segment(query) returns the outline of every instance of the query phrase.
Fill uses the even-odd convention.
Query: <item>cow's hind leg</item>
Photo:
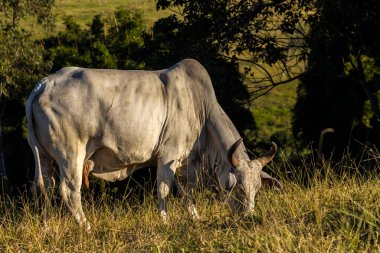
[[[51,200],[53,195],[55,183],[54,177],[56,172],[52,160],[42,153],[40,156],[41,170],[41,174],[42,182],[40,181],[39,172],[36,171],[33,185],[32,190],[36,198],[38,198],[41,205],[41,209],[43,216],[44,220],[44,224],[47,228],[48,224],[48,221],[50,217],[51,209],[51,204],[52,206]]]
[[[56,170],[55,170],[53,162],[50,158],[48,158],[43,155],[40,156],[41,169],[41,173],[42,183],[40,180],[39,173],[37,170],[35,173],[34,181],[32,186],[31,189],[34,194],[45,194],[45,193],[50,195],[54,189],[55,183]]]
[[[60,192],[64,201],[69,209],[73,215],[76,221],[81,227],[84,226],[86,230],[90,230],[91,227],[85,216],[82,208],[81,197],[82,173],[85,156],[85,152],[83,148],[82,151],[77,152],[69,155],[59,163],[61,183],[60,184]]]

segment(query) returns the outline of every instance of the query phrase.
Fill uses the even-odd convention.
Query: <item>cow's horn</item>
[[[228,151],[228,159],[231,164],[235,167],[239,166],[240,163],[238,159],[235,154],[235,152],[241,143],[242,143],[243,139],[241,138],[233,144]]]
[[[277,144],[273,142],[271,142],[272,144],[272,146],[268,152],[266,153],[261,157],[257,159],[261,164],[262,166],[263,167],[273,159],[277,151]]]

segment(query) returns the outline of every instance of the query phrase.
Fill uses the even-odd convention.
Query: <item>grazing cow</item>
[[[90,172],[97,177],[108,181],[123,180],[137,169],[151,165],[157,165],[158,207],[160,216],[165,220],[167,216],[165,200],[174,181],[178,183],[180,192],[186,199],[188,210],[195,219],[198,215],[191,198],[191,193],[201,170],[213,168],[216,179],[224,190],[229,191],[231,209],[251,212],[254,207],[254,199],[263,179],[279,182],[261,170],[274,156],[276,149],[275,145],[267,155],[250,161],[241,138],[233,124],[217,102],[209,75],[202,65],[194,60],[186,59],[167,69],[155,71],[137,71],[90,69],[71,67],[64,68],[40,81],[31,93],[26,104],[26,111],[28,131],[28,140],[35,156],[35,183],[42,192],[54,183],[54,169],[50,166],[53,159],[59,167],[60,183],[60,192],[64,201],[80,225],[90,229],[81,205],[81,191],[82,180],[87,184],[87,176]]]

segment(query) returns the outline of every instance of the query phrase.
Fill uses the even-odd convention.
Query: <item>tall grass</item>
[[[195,195],[198,210],[201,215],[201,221],[193,221],[187,213],[181,199],[171,196],[168,202],[169,220],[168,224],[163,224],[158,217],[155,198],[153,192],[146,192],[142,201],[131,195],[127,198],[110,198],[106,196],[94,197],[90,194],[84,194],[83,201],[85,212],[92,224],[92,230],[89,234],[79,228],[63,204],[56,203],[47,229],[43,226],[41,214],[35,201],[26,196],[12,198],[3,193],[0,203],[0,252],[56,252],[192,252],[196,251],[215,252],[379,252],[380,204],[380,180],[379,175],[368,173],[364,176],[354,171],[359,171],[361,164],[345,158],[339,165],[323,160],[318,164],[310,162],[297,167],[284,160],[272,166],[273,172],[282,171],[282,175],[293,174],[280,178],[284,186],[284,191],[263,187],[258,195],[255,214],[245,218],[232,215],[222,198],[205,190]],[[375,161],[374,166],[379,166]]]

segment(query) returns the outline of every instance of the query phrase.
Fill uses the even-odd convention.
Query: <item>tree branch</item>
[[[274,83],[266,86],[254,91],[250,92],[250,94],[256,94],[260,91],[265,90],[265,91],[261,93],[256,96],[251,97],[249,100],[249,102],[251,102],[256,99],[267,94],[268,93],[274,88],[282,84],[285,84],[291,82],[300,78],[306,75],[306,72],[304,72],[302,73],[297,75],[293,77],[286,80]]]

